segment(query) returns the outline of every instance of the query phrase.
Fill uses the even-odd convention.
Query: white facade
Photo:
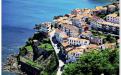
[[[67,61],[70,62],[75,62],[80,56],[81,54],[82,56],[83,52],[75,52],[77,53],[72,53],[67,55],[68,59]]]
[[[78,27],[81,27],[82,23],[81,19],[73,19],[72,22],[72,24]]]
[[[104,22],[106,21],[96,16],[92,16],[94,17],[89,19],[91,20],[90,23],[89,27],[91,28],[95,28],[93,29],[98,28],[102,28],[102,24],[101,26],[100,22]]]
[[[79,47],[72,48],[67,52],[67,56],[66,57],[68,58],[66,62],[75,62],[78,58],[79,60],[79,58],[84,52],[85,50],[86,52],[86,46],[81,46]]]
[[[107,7],[99,6],[98,6],[95,8],[96,10],[97,11],[100,13],[107,13]]]
[[[63,32],[59,30],[58,29],[55,33],[56,40],[61,43],[65,42],[64,41],[65,39],[66,41],[68,37],[65,32]]]
[[[85,18],[89,18],[85,16],[86,17],[83,17],[79,19],[74,19],[72,20],[72,24],[78,27],[81,27],[82,25],[86,25],[85,20],[87,19]]]
[[[99,48],[102,49],[106,49],[105,45],[103,44],[104,45],[100,45]]]
[[[108,10],[111,12],[115,11],[116,7],[115,5],[108,5]]]
[[[83,32],[80,34],[80,38],[88,38],[89,39],[93,34],[89,31],[85,32]]]
[[[76,56],[75,58],[73,55],[67,55],[68,60],[67,58],[66,63],[73,62],[77,61],[76,60]]]
[[[68,44],[73,45],[77,45],[81,46],[85,45],[89,45],[90,41],[89,43],[89,40],[82,39],[70,37],[69,39],[68,37]]]
[[[106,16],[106,21],[114,23],[119,23],[119,16],[118,18],[117,14],[111,14]]]
[[[55,33],[56,40],[61,43],[63,42],[63,38],[61,37],[60,37],[59,33]]]
[[[81,53],[82,54],[84,53],[80,51],[81,52],[77,52],[69,54],[68,55],[69,57],[72,56],[76,58],[80,57]],[[70,57],[70,59],[71,59],[71,58]]]
[[[90,39],[89,39],[91,43],[99,44],[103,44],[103,39],[98,37],[90,37]]]
[[[88,14],[93,15],[93,13],[92,9],[85,9],[87,8],[81,9],[78,8],[73,10],[72,9],[71,14],[77,15],[78,14],[84,15],[82,14]]]
[[[41,26],[41,30],[45,32],[50,32],[51,30],[51,22],[44,22],[46,23],[42,23]]]
[[[91,28],[96,28],[101,25],[97,22],[92,20],[91,22],[90,20],[90,28],[93,29]]]
[[[68,35],[68,36],[73,37],[78,37],[79,35],[79,28],[75,26],[67,24],[61,24],[60,26],[62,27],[60,29]]]

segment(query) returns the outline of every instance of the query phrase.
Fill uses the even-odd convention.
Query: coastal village
[[[57,73],[54,74],[57,75],[61,75],[63,71],[64,64],[72,63],[77,61],[81,55],[82,55],[85,53],[90,52],[93,50],[104,50],[108,48],[113,49],[117,48],[119,45],[119,31],[120,27],[119,22],[119,2],[116,2],[111,4],[103,6],[96,6],[96,8],[88,9],[90,8],[84,8],[82,9],[78,8],[74,9],[68,14],[56,16],[54,17],[52,22],[46,22],[39,24],[35,25],[35,28],[36,32],[32,39],[30,37],[23,48],[20,48],[20,52],[19,55],[16,60],[19,60],[19,64],[24,65],[21,70],[25,70],[25,63],[35,68],[27,72],[27,75],[40,75],[38,74],[45,75],[41,73],[43,67],[45,71],[45,68],[47,68],[51,66],[54,66],[53,69],[56,69]],[[54,64],[49,64],[50,62],[54,62]],[[42,66],[45,63],[50,65],[46,65]],[[29,69],[31,68],[26,68],[26,70]],[[53,61],[48,61],[51,60]],[[43,60],[43,64],[42,62]],[[41,67],[41,71],[40,69]]]
[[[119,42],[119,8],[119,4],[117,3],[115,3],[110,5],[104,6],[98,6],[94,9],[90,9],[84,8],[86,9],[81,9],[77,8],[71,11],[71,14],[66,14],[63,16],[55,16],[53,22],[46,22],[40,25],[39,24],[40,28],[39,31],[43,31],[48,33],[51,37],[52,34],[50,33],[54,32],[54,34],[53,38],[56,39],[57,43],[60,44],[62,52],[66,57],[66,63],[71,62],[73,62],[77,60],[80,55],[86,52],[90,52],[90,51],[95,49],[100,50],[102,50],[108,48],[115,48]],[[53,26],[54,28],[51,27]]]

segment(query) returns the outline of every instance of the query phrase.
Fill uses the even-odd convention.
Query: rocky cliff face
[[[22,56],[21,54],[19,54],[18,59],[19,65],[21,65],[20,69],[28,75],[38,75],[42,74],[41,75],[45,74],[45,73],[50,75],[54,73],[55,72],[57,68],[59,63],[58,64],[58,60],[57,58],[54,50],[52,46],[51,47],[51,43],[50,41],[45,34],[40,32],[33,36],[33,38],[28,41],[30,43],[24,47],[27,48],[29,46],[30,48],[30,45],[32,50],[28,50],[31,48],[25,49],[23,49],[27,51],[22,51],[23,50],[20,50],[25,53],[24,55],[22,52]],[[41,34],[41,38],[40,36]]]
[[[49,75],[55,75],[55,74],[59,64],[58,61],[57,57],[49,39],[47,37],[49,36],[45,33],[41,32],[37,32],[31,39],[30,37],[26,43],[26,45],[21,48],[20,47],[20,51],[19,54],[13,57],[14,56],[10,56],[8,59],[8,62],[5,64],[3,69],[7,71],[9,71],[19,73],[23,75],[25,74],[28,75],[46,75],[44,74]]]

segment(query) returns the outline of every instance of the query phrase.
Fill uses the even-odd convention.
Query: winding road
[[[57,56],[58,56],[58,54],[60,50],[60,49],[57,48],[57,44],[54,44],[52,40],[53,35],[54,37],[55,30],[54,30],[48,34],[50,34],[50,37],[49,37],[55,51]],[[58,70],[56,75],[61,75],[62,73],[61,69],[64,65],[64,62],[62,60],[58,59],[59,65]]]

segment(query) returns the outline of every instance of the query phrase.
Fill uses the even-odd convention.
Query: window
[[[79,54],[76,55],[79,57]]]
[[[72,41],[70,40],[69,40],[70,42]]]
[[[46,28],[49,29],[49,27]]]
[[[85,45],[87,42],[88,41],[85,41]]]
[[[72,40],[71,40],[72,42],[74,41]]]

